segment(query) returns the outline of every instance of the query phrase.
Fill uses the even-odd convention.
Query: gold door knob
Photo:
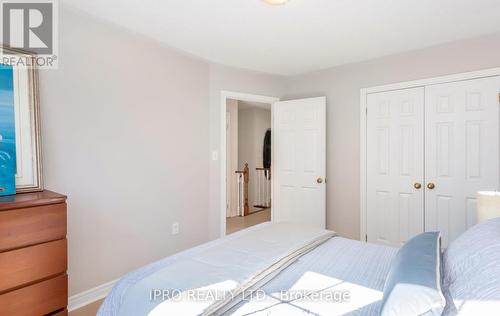
[[[419,184],[418,182],[414,184],[414,188],[417,189],[421,189],[422,186],[420,182]]]
[[[319,184],[323,183],[323,179],[321,178],[317,178],[317,183]]]
[[[431,190],[433,190],[435,188],[435,184],[433,183],[428,183],[427,188]]]

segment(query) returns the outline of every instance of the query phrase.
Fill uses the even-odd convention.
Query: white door
[[[325,228],[326,222],[326,97],[278,102],[273,104],[273,118],[274,122],[273,141],[274,145],[272,174],[273,178],[273,221],[280,222],[294,222],[309,226]]]
[[[426,184],[425,225],[427,231],[441,231],[443,246],[476,223],[476,191],[497,190],[499,186],[499,98],[500,81],[498,77],[491,77],[436,85],[426,87]]]
[[[367,241],[377,243],[396,246],[400,246],[410,238],[424,231],[424,192],[423,188],[424,176],[424,88],[407,89],[376,93],[367,95]]]

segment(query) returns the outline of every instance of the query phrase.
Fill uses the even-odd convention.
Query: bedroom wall
[[[359,182],[360,172],[359,165],[360,157],[359,144],[360,88],[470,71],[500,66],[500,33],[474,39],[461,41],[359,63],[342,66],[289,78],[285,99],[327,95],[327,176],[328,180],[327,197],[327,226],[344,236],[359,239]]]
[[[117,278],[134,269],[176,252],[206,241],[209,235],[207,220],[209,161],[208,130],[209,68],[208,64],[160,46],[146,39],[73,11],[63,10],[61,14],[60,33],[60,65],[58,70],[48,70],[40,72],[42,131],[45,188],[68,194],[69,288],[70,296]],[[180,235],[171,236],[171,224],[176,221],[180,222]]]
[[[60,52],[59,69],[40,71],[40,80],[44,179],[46,189],[68,194],[69,290],[70,297],[113,280],[132,270],[163,257],[218,237],[220,212],[220,160],[211,161],[211,152],[220,150],[220,90],[226,90],[280,96],[284,93],[285,82],[284,78],[212,64],[162,45],[117,26],[99,20],[65,6],[61,6],[59,32]],[[180,222],[180,234],[171,236],[171,223]]]

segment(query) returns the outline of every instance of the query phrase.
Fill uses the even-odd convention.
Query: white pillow
[[[500,315],[500,217],[472,227],[450,244],[444,255],[443,261],[444,271],[443,290],[448,299],[444,315],[452,315],[456,314],[463,315]]]

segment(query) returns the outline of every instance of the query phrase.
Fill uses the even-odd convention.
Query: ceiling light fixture
[[[266,3],[270,5],[283,5],[290,1],[288,0],[262,0]]]

